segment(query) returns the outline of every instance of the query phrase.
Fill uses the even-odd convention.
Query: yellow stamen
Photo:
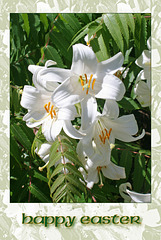
[[[101,131],[101,135],[99,135],[100,139],[103,144],[105,144],[106,139],[108,139],[109,140],[112,129],[111,127],[108,133],[107,129],[105,129]],[[105,130],[105,134],[104,132]]]
[[[48,112],[50,108],[50,104],[51,104],[49,101],[48,106]]]
[[[84,87],[84,82],[81,75],[80,78],[82,87],[83,85]],[[84,89],[84,88],[83,86],[83,91]]]
[[[84,74],[86,79],[86,85],[88,81],[87,76],[88,75]]]
[[[56,111],[53,104],[52,106],[50,101],[49,103],[44,105],[44,107],[46,111],[48,114],[47,116],[49,116],[50,114],[51,118],[52,120],[53,118],[53,112],[55,117],[56,117]],[[50,107],[51,104],[51,109]]]
[[[88,88],[90,88],[90,84],[93,76],[93,74],[91,74],[88,84]]]
[[[40,170],[38,171],[43,171],[44,168],[46,168],[49,162],[48,160],[47,162],[44,166],[37,168]]]
[[[100,179],[100,182],[99,187],[102,188],[104,186],[101,174],[101,172],[100,172],[102,168],[100,165],[99,167],[97,167],[98,174]]]
[[[92,86],[92,90],[93,90],[96,79],[93,79]]]
[[[44,107],[47,112],[48,112],[47,104],[45,104]]]
[[[50,113],[52,120],[53,118],[53,106],[54,108],[53,104],[51,107]]]
[[[53,113],[54,111],[54,116],[56,116],[56,112],[54,108]]]

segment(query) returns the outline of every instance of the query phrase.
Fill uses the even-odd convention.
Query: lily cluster
[[[87,172],[83,171],[83,169],[79,169],[82,173],[85,179],[88,188],[92,188],[94,184],[100,182],[100,186],[103,186],[102,174],[107,178],[117,180],[126,177],[125,169],[114,164],[111,160],[111,152],[115,144],[115,138],[125,142],[131,142],[142,138],[145,134],[144,129],[141,135],[137,136],[138,130],[137,123],[133,114],[131,114],[119,117],[119,109],[117,101],[121,100],[126,92],[125,87],[119,76],[124,60],[121,51],[109,59],[101,62],[98,62],[95,54],[91,48],[82,44],[77,44],[73,46],[73,56],[71,69],[65,69],[54,67],[55,62],[51,61],[47,61],[44,67],[30,65],[29,68],[33,75],[33,82],[34,86],[25,86],[22,94],[21,105],[29,111],[23,118],[26,122],[27,126],[33,128],[42,125],[42,132],[46,138],[47,144],[36,150],[42,159],[47,163],[49,158],[50,148],[52,144],[60,134],[62,129],[71,138],[79,139],[77,147],[77,153]],[[72,121],[77,117],[81,117],[81,126],[78,131],[72,124]],[[97,99],[105,99],[104,107],[102,112],[98,112]],[[81,105],[81,114],[78,113],[76,105]]]

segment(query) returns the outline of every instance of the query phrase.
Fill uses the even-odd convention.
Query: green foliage
[[[86,195],[86,189],[84,184],[84,180],[82,175],[78,169],[82,165],[76,154],[73,150],[76,150],[72,142],[66,139],[58,137],[58,141],[57,139],[53,144],[50,150],[50,155],[49,162],[47,166],[47,175],[49,180],[48,185],[49,183],[50,192],[53,202],[59,202],[60,200],[63,202],[75,202],[74,194],[81,198],[81,194],[83,191]]]
[[[126,86],[126,92],[124,98],[118,103],[120,108],[120,116],[130,114],[137,114],[138,111],[143,109],[137,100],[133,90],[135,85],[136,76],[140,72],[141,68],[136,65],[135,61],[147,47],[147,40],[150,36],[151,32],[151,25],[150,14],[109,14],[75,13],[70,14],[60,13],[42,13],[38,14],[26,13],[21,14],[11,13],[10,18],[10,81],[11,85],[10,94],[10,105],[11,119],[10,117],[11,133],[10,137],[11,169],[10,173],[11,179],[10,189],[11,195],[11,202],[89,202],[122,202],[118,189],[120,184],[129,181],[132,185],[134,191],[145,193],[150,192],[151,178],[151,166],[150,155],[149,140],[126,143],[116,140],[115,147],[112,151],[111,161],[120,166],[125,167],[126,173],[126,179],[115,181],[103,177],[104,186],[101,189],[96,183],[91,190],[87,189],[84,179],[79,169],[84,168],[83,164],[76,154],[76,148],[78,141],[67,137],[63,132],[52,145],[49,154],[49,161],[46,168],[41,171],[38,170],[44,165],[43,161],[36,153],[46,141],[42,131],[41,127],[32,129],[28,128],[23,120],[26,110],[20,106],[21,95],[24,85],[33,85],[32,79],[32,75],[28,70],[28,66],[32,64],[43,66],[47,60],[52,60],[56,62],[55,67],[71,69],[72,60],[72,46],[77,43],[81,43],[86,44],[84,38],[88,33],[88,43],[95,53],[98,60],[98,62],[106,60],[113,56],[121,50],[125,58],[123,67],[128,71],[125,77],[123,73],[119,76]],[[146,125],[150,125],[150,121],[139,119],[139,129],[143,129],[150,134],[149,129]],[[104,100],[98,100],[98,110],[102,111]],[[74,120],[74,125],[79,125],[80,118]],[[146,114],[150,116],[150,109],[144,109]]]

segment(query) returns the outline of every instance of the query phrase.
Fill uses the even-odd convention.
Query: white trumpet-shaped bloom
[[[106,100],[102,114],[97,113],[90,126],[86,131],[86,136],[83,137],[78,144],[77,148],[77,152],[82,162],[83,162],[88,173],[87,175],[84,173],[86,179],[87,185],[89,188],[93,187],[93,184],[98,182],[101,177],[100,170],[104,176],[110,179],[117,180],[121,178],[125,178],[125,169],[122,167],[120,167],[111,162],[111,150],[114,146],[115,139],[118,139],[122,141],[129,142],[136,141],[144,136],[145,132],[143,131],[141,135],[134,137],[133,135],[137,134],[138,130],[137,122],[136,121],[134,115],[130,115],[119,117],[119,109],[117,103],[113,100]],[[92,110],[92,103],[90,107]],[[84,120],[83,123],[87,121]]]
[[[74,103],[80,102],[83,100],[87,101],[91,96],[94,97],[104,99],[112,99],[117,101],[121,100],[125,92],[125,88],[124,85],[120,79],[113,75],[122,65],[124,60],[122,53],[117,54],[111,58],[105,61],[98,63],[96,56],[92,49],[82,44],[77,44],[73,46],[73,55],[72,64],[70,72],[70,76],[64,81],[62,83],[54,92],[52,99],[55,102],[60,106],[67,106]]]
[[[59,107],[51,100],[52,92],[46,90],[37,86],[37,88],[30,86],[25,85],[23,91],[21,100],[21,104],[24,108],[28,109],[28,113],[23,117],[23,120],[26,121],[27,126],[33,128],[31,127],[36,127],[42,124],[42,132],[44,135],[47,141],[54,141],[57,136],[58,136],[62,129],[62,127],[66,134],[73,138],[81,138],[82,136],[79,132],[75,130],[71,123],[71,120],[74,120],[76,115],[77,115],[76,111],[75,106],[61,107]],[[57,87],[59,83],[55,83],[55,87]]]
[[[130,142],[135,141],[141,139],[145,135],[145,131],[143,130],[142,134],[138,136],[134,136],[138,133],[138,128],[137,123],[133,114],[123,116],[119,117],[119,109],[117,103],[113,100],[106,100],[102,114],[97,113],[94,120],[93,116],[93,122],[90,127],[86,131],[86,136],[80,141],[83,146],[83,150],[86,155],[89,159],[88,160],[88,164],[92,167],[97,165],[98,161],[106,158],[106,161],[111,159],[107,157],[107,150],[109,151],[114,145],[115,139],[117,139],[126,142]],[[92,105],[88,106],[92,109]],[[84,119],[83,123],[87,121]],[[81,127],[84,128],[84,126]]]
[[[132,191],[131,192],[128,188],[132,189],[132,187],[130,183],[124,183],[119,186],[119,190],[120,194],[124,199],[124,202],[128,202],[135,203],[133,202],[139,203],[144,202],[142,203],[147,203],[151,202],[151,195],[150,193],[146,194],[143,194]]]
[[[150,90],[151,80],[150,82],[151,76],[151,50],[150,37],[147,42],[147,45],[149,50],[144,50],[141,55],[135,62],[139,67],[143,68],[143,70],[141,70],[137,77],[134,89],[134,91],[136,95],[137,100],[139,101],[142,107],[147,107],[151,105],[151,95]]]

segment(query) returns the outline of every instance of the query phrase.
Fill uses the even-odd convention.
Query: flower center
[[[57,108],[53,106],[55,105],[51,105],[51,102],[48,102],[48,103],[44,105],[44,107],[46,111],[48,114],[49,116],[50,114],[52,120],[54,116],[56,119],[57,115],[56,113],[57,109]]]
[[[100,135],[99,136],[102,143],[105,144],[106,139],[108,139],[108,141],[112,130],[112,128],[110,128],[109,133],[105,127],[104,130],[102,130]]]
[[[88,81],[87,74],[84,74],[84,78],[81,74],[79,77],[79,82],[80,80],[82,87],[83,92],[85,88],[86,89],[86,93],[87,95],[90,87],[91,81],[92,83],[92,91],[94,89],[94,85],[96,80],[95,77],[92,81],[93,75],[94,74],[91,74],[89,79]]]

